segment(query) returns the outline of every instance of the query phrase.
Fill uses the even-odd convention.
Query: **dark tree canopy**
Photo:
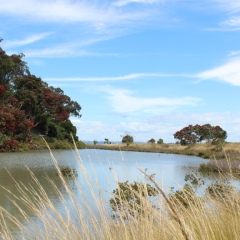
[[[128,133],[127,133],[123,136],[122,137],[122,143],[126,143],[128,146],[129,144],[134,142],[134,140],[133,136]]]
[[[77,140],[76,131],[76,127],[74,127],[69,119],[70,116],[81,117],[80,111],[81,107],[78,103],[72,100],[69,96],[65,95],[62,89],[50,86],[40,78],[31,74],[26,63],[22,59],[25,55],[19,54],[7,55],[5,51],[0,46],[0,151],[16,149],[19,142],[26,142],[31,140],[31,129],[52,138],[61,139],[70,139],[70,133],[72,133],[75,140]]]
[[[219,126],[212,126],[209,124],[201,125],[195,124],[197,125],[190,125],[178,131],[174,134],[174,138],[180,140],[180,144],[183,145],[193,144],[204,141],[209,142],[215,143],[220,141],[224,141],[227,137],[227,132],[224,130]]]

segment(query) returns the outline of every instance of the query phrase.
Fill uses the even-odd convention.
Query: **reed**
[[[54,183],[49,177],[48,181],[58,196],[63,207],[59,212],[54,201],[50,199],[40,182],[29,169],[32,181],[31,185],[26,186],[16,182],[20,195],[14,195],[7,189],[3,189],[12,195],[10,199],[22,216],[18,219],[0,206],[0,239],[40,239],[45,240],[60,239],[77,240],[75,239],[94,240],[125,240],[174,239],[178,240],[223,239],[229,240],[234,239],[238,239],[240,235],[240,197],[237,191],[228,192],[227,196],[215,197],[211,195],[207,195],[203,198],[197,198],[193,201],[187,197],[188,207],[183,207],[180,202],[171,200],[167,192],[163,192],[161,187],[152,176],[141,170],[142,173],[149,179],[150,183],[158,189],[161,195],[155,203],[155,208],[152,207],[152,202],[147,198],[139,194],[139,197],[142,197],[140,206],[141,210],[133,214],[125,208],[125,215],[122,214],[121,209],[117,209],[118,218],[112,218],[109,204],[104,197],[100,186],[95,176],[90,176],[85,168],[80,155],[75,145],[76,154],[79,166],[80,172],[78,172],[87,184],[87,189],[84,189],[79,185],[75,175],[72,176],[78,191],[77,195],[68,184],[69,179],[63,176],[63,175],[49,147],[49,152],[54,163],[62,184],[65,194]],[[37,221],[32,221],[30,217],[34,215]],[[14,227],[15,231],[11,231]],[[140,212],[145,214],[138,214]]]

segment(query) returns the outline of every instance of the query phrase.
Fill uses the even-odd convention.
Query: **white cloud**
[[[81,77],[72,78],[74,77],[56,78],[46,78],[43,80],[48,81],[65,81],[63,82],[70,81],[85,81],[87,82],[92,81],[96,82],[101,81],[118,81],[125,80],[138,79],[148,77],[155,78],[174,77],[190,77],[193,75],[181,74],[170,74],[152,73],[132,73],[134,74],[122,75],[124,76],[108,77],[89,77],[85,78]]]
[[[240,55],[240,51],[233,51],[229,52],[229,55],[227,56],[233,56]]]
[[[240,86],[240,58],[233,58],[224,64],[218,67],[214,68],[210,70],[204,71],[196,75],[200,80],[216,80],[223,81],[229,83],[233,85]]]
[[[240,2],[237,0],[213,0],[213,2],[218,4],[218,6],[222,8],[225,11],[237,12],[240,11]]]
[[[151,118],[143,117],[142,120],[125,122],[127,121],[119,121],[118,123],[114,124],[106,122],[94,121],[73,120],[73,124],[77,127],[78,131],[78,135],[81,140],[88,140],[92,141],[95,139],[102,142],[104,138],[108,138],[112,141],[121,141],[121,137],[124,133],[128,132],[133,135],[135,141],[139,141],[146,142],[151,138],[157,139],[162,138],[166,142],[174,142],[177,140],[173,138],[173,134],[177,131],[190,124],[204,124],[209,123],[214,126],[218,125],[227,131],[228,136],[227,141],[240,142],[240,114],[236,114],[225,112],[206,112],[199,114],[175,114],[175,113],[164,115],[159,115]]]
[[[201,101],[201,99],[192,97],[167,98],[162,97],[156,98],[144,98],[134,97],[132,92],[128,90],[124,89],[115,89],[111,87],[104,86],[100,89],[107,94],[107,98],[112,107],[115,112],[122,113],[130,113],[143,111],[146,112],[151,112],[151,113],[164,111],[164,112],[185,106],[192,107],[197,106]]]
[[[51,34],[52,33],[41,33],[39,34],[35,34],[27,37],[27,38],[20,40],[15,40],[13,41],[7,40],[3,42],[3,46],[6,48],[22,46],[26,45],[31,44],[40,40],[41,40],[47,36]]]
[[[21,0],[23,1],[14,0],[8,1],[0,0],[0,13],[5,14],[3,15],[9,14],[15,16],[19,16],[30,19],[32,21],[55,22],[59,22],[70,23],[74,22],[91,23],[104,23],[115,24],[125,20],[141,19],[142,14],[146,14],[145,11],[141,13],[138,11],[120,11],[119,8],[115,8],[111,1],[107,1],[104,3],[100,1],[81,1],[59,0]]]
[[[158,0],[119,0],[115,2],[114,5],[119,6],[123,6],[133,3],[137,3],[148,4],[152,4],[162,2],[164,1]]]
[[[236,16],[238,17],[233,17],[223,22],[223,25],[225,25],[229,27],[240,27],[240,16]]]

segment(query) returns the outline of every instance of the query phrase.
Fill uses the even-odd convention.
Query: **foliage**
[[[65,177],[71,177],[78,176],[77,171],[76,169],[73,169],[69,167],[61,167],[60,170],[61,174]]]
[[[30,142],[31,140],[31,136],[30,131],[33,126],[33,122],[27,118],[24,111],[19,109],[18,106],[18,100],[13,97],[9,99],[4,101],[1,101],[0,110],[0,151],[11,151],[17,149],[19,144],[19,141],[26,142]],[[4,99],[4,96],[6,92],[5,90],[6,88],[2,85],[0,85],[1,93],[1,99]]]
[[[195,174],[188,174],[186,175],[184,180],[191,183],[193,185],[195,185],[200,186],[204,184],[204,181]]]
[[[148,143],[155,144],[155,139],[151,138],[151,139],[146,142]]]
[[[163,144],[164,143],[163,139],[160,138],[157,142],[157,144]]]
[[[70,116],[81,117],[80,113],[81,107],[77,102],[71,100],[69,96],[65,95],[63,91],[59,88],[55,88],[50,86],[40,78],[31,74],[26,63],[21,59],[25,56],[22,54],[7,55],[0,46],[0,128],[1,134],[0,147],[0,151],[7,151],[16,149],[20,142],[31,142],[31,129],[37,130],[40,134],[60,140],[66,139],[71,141],[70,132],[76,141],[78,140],[76,133],[76,127],[74,127],[69,119]]]
[[[108,138],[105,138],[104,140],[104,144],[111,144],[111,143]]]
[[[96,140],[94,140],[93,143],[95,145],[99,142]]]
[[[202,125],[195,124],[197,125],[190,125],[178,131],[174,134],[174,138],[180,140],[180,144],[182,145],[186,145],[193,144],[204,141],[209,142],[216,143],[222,142],[227,138],[227,134],[225,130],[224,130],[219,126],[212,126],[209,124]]]
[[[196,193],[192,186],[188,184],[185,184],[182,189],[178,190],[174,192],[173,189],[175,188],[171,188],[171,191],[169,195],[169,199],[174,205],[182,207],[189,208],[191,204],[196,204],[197,200],[200,198],[196,196]]]
[[[134,142],[134,140],[133,136],[128,133],[127,133],[123,136],[122,137],[122,143],[126,143],[128,147],[129,144]]]
[[[215,183],[211,183],[206,189],[206,193],[210,195],[212,197],[217,198],[219,199],[229,197],[236,191],[236,187],[231,185],[230,182],[226,181],[216,181]]]
[[[202,173],[206,173],[213,172],[213,171],[209,164],[202,163],[202,165],[201,163],[198,169],[199,172]]]
[[[169,200],[175,204],[176,206],[180,205],[180,207],[188,208],[191,206],[189,205],[194,205],[203,200],[195,194],[197,193],[193,187],[194,185],[199,186],[204,185],[204,181],[195,174],[187,174],[184,180],[190,183],[185,184],[182,189],[178,190],[174,192],[173,189],[174,189],[172,186],[169,196]]]
[[[149,184],[138,182],[130,183],[127,181],[123,182],[118,182],[118,188],[116,188],[113,192],[114,197],[110,199],[110,205],[113,211],[118,211],[131,213],[129,214],[133,215],[136,211],[138,213],[142,213],[142,209],[141,207],[143,203],[144,199],[147,199],[152,196],[156,196],[158,194],[158,190]]]

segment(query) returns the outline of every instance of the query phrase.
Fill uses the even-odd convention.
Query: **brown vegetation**
[[[210,159],[226,159],[226,155],[233,160],[240,160],[240,143],[225,143],[222,145],[214,145],[210,143],[204,143],[185,146],[178,144],[160,144],[142,143],[144,144],[138,143],[133,143],[129,145],[123,144],[107,144],[91,145],[87,145],[88,148],[106,149],[111,150],[133,151],[146,152],[152,152],[165,153],[178,154],[198,156],[203,158]]]

